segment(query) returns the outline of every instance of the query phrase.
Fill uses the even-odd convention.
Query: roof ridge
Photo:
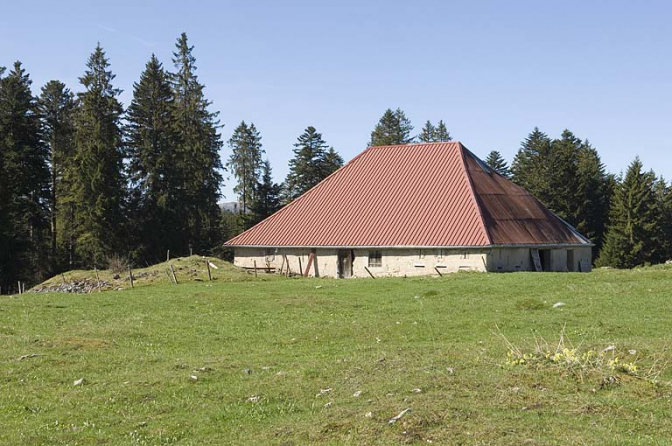
[[[462,145],[460,141],[456,141],[450,140],[452,141],[440,141],[418,142],[412,142],[404,144],[389,144],[373,146],[368,146],[366,150],[373,149],[399,148],[405,147],[418,146],[443,145],[454,145],[458,146],[458,147]]]
[[[485,236],[488,245],[492,245],[492,239],[483,215],[481,204],[474,189],[473,181],[471,177],[469,169],[466,163],[465,155],[465,151],[469,153],[472,157],[476,158],[476,156],[471,152],[461,143],[457,142],[463,167],[463,171],[468,182],[470,195],[478,213],[481,224],[482,231]]]

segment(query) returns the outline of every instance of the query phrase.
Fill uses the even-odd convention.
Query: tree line
[[[485,160],[493,169],[522,186],[536,197],[552,211],[589,238],[595,244],[594,253],[596,266],[627,268],[643,265],[661,263],[672,258],[672,190],[663,177],[659,177],[651,170],[646,171],[639,157],[635,157],[624,174],[607,173],[596,149],[587,140],[583,141],[566,129],[558,139],[551,139],[536,127],[523,142],[510,167],[498,151],[491,151]]]
[[[510,166],[498,151],[493,150],[483,160],[495,171],[525,188],[549,209],[595,243],[594,250],[595,265],[621,268],[660,263],[672,259],[672,189],[665,179],[656,175],[652,170],[645,170],[640,159],[636,157],[623,174],[608,173],[597,151],[588,140],[582,140],[568,130],[563,131],[560,138],[552,139],[536,127],[523,141]],[[418,142],[450,141],[451,137],[442,120],[436,127],[428,120],[418,135],[413,135],[413,126],[402,110],[387,109],[372,133],[369,144],[374,146]]]
[[[104,268],[112,257],[120,257],[139,266],[163,260],[169,251],[173,256],[195,253],[221,255],[223,241],[265,218],[343,165],[343,160],[312,126],[296,142],[288,176],[284,184],[273,183],[270,163],[264,159],[260,133],[253,124],[240,123],[227,143],[232,153],[225,164],[221,158],[222,141],[217,111],[213,112],[197,74],[193,49],[184,33],[177,39],[170,71],[152,54],[134,87],[131,103],[125,110],[118,98],[122,91],[116,87],[109,60],[99,43],[89,58],[77,94],[59,80],[48,81],[35,96],[31,90],[32,81],[19,61],[10,70],[0,67],[0,292],[16,289],[17,281],[33,284],[62,271],[79,268]],[[222,212],[218,203],[227,167],[233,178],[241,206],[238,213]]]
[[[227,142],[230,153],[224,164],[219,154],[224,145],[217,111],[213,112],[197,74],[193,49],[184,33],[177,39],[170,71],[152,54],[133,89],[132,103],[124,110],[107,56],[99,44],[90,56],[76,94],[59,80],[48,81],[35,96],[31,89],[32,81],[19,61],[8,71],[0,66],[0,286],[5,292],[19,280],[30,284],[67,269],[105,267],[110,257],[121,256],[138,265],[154,263],[164,258],[169,250],[173,255],[200,254],[224,255],[222,242],[278,211],[342,166],[344,160],[313,126],[308,126],[295,142],[284,182],[275,183],[256,124],[241,121]],[[623,176],[607,173],[596,149],[567,130],[557,139],[552,139],[536,128],[522,143],[510,167],[498,151],[492,151],[485,160],[492,168],[527,189],[555,213],[594,241],[597,265],[627,267],[664,261],[672,256],[672,200],[669,185],[635,159]],[[453,140],[444,122],[426,121],[418,135],[402,109],[386,110],[370,134],[369,146]],[[239,205],[238,212],[221,211],[218,203],[226,171],[233,179]]]

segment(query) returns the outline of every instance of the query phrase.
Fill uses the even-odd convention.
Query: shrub
[[[114,273],[119,274],[124,272],[128,270],[129,263],[127,259],[117,254],[113,254],[108,256],[106,260],[107,264],[107,269]]]

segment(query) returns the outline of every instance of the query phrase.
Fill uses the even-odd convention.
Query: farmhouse
[[[592,243],[563,220],[552,213],[526,191],[491,169],[459,142],[433,143],[370,147],[303,195],[273,215],[225,243],[234,248],[236,266],[304,274],[312,276],[348,277],[435,275],[459,271],[590,271]]]

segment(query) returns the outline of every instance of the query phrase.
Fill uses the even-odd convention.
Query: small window
[[[272,262],[275,260],[275,256],[276,250],[275,248],[266,248],[265,251],[265,258],[266,262]]]
[[[380,251],[369,251],[368,266],[371,267],[382,267],[382,252]]]

